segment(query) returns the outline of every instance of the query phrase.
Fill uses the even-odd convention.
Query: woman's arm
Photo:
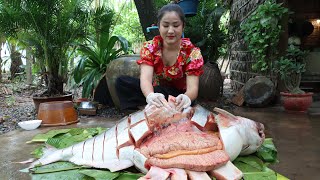
[[[153,73],[154,69],[153,66],[148,65],[144,64],[141,64],[140,67],[140,87],[145,97],[147,97],[149,94],[154,92],[154,90],[152,85]]]
[[[187,75],[186,80],[186,87],[187,85],[185,95],[187,95],[190,99],[192,101],[196,99],[198,95],[199,83],[199,76],[191,75]]]

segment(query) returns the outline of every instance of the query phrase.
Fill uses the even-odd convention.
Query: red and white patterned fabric
[[[154,67],[154,80],[153,85],[167,86],[173,87],[180,90],[186,90],[186,75],[194,75],[199,76],[204,73],[202,69],[204,62],[199,48],[194,46],[188,38],[182,38],[181,40],[180,51],[177,57],[177,60],[175,64],[171,66],[164,66],[162,59],[162,49],[163,39],[159,36],[155,36],[152,40],[145,42],[141,50],[140,57],[142,58],[136,62],[140,65],[146,64]]]

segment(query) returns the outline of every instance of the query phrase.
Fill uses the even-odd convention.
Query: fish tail
[[[35,161],[28,167],[29,169],[37,166],[40,166],[48,164],[55,162],[56,162],[63,159],[63,150],[59,150],[55,149],[56,150],[51,149],[46,151],[45,151],[44,155],[39,159]]]

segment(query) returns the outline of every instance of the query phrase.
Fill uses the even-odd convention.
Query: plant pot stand
[[[77,113],[73,105],[72,101],[53,101],[51,102],[41,103],[39,107],[38,115],[38,119],[42,120],[42,126],[54,126],[67,125],[79,122]]]

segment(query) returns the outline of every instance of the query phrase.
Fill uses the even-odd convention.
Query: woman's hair
[[[170,4],[164,5],[158,12],[157,18],[158,22],[158,26],[160,22],[166,12],[171,12],[173,11],[177,13],[183,23],[183,27],[185,24],[185,17],[184,13],[182,9],[179,5],[171,3]]]

